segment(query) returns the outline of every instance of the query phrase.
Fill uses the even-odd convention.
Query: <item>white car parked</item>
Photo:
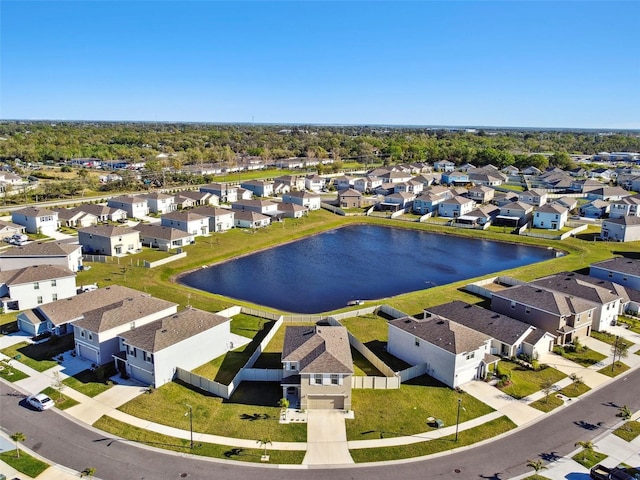
[[[35,395],[29,396],[26,400],[28,404],[37,409],[41,411],[46,410],[53,407],[55,403],[52,399],[43,393],[40,393]]]

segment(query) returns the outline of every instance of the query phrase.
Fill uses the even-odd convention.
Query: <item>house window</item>
[[[623,277],[623,281],[627,281],[627,277],[625,277],[627,276]]]
[[[38,304],[42,304],[43,302],[43,298],[42,296],[38,296],[37,298],[37,302]]]
[[[420,342],[419,338],[416,337],[414,340],[415,347],[416,346],[420,347],[418,346],[420,346]]]
[[[57,280],[55,279],[54,278],[51,282],[51,286],[54,287],[58,286],[57,285]]]
[[[609,272],[608,275],[611,279],[613,277],[613,273],[611,272]]]
[[[34,289],[37,289],[35,290],[39,289],[39,282],[34,282]]]
[[[291,370],[295,370],[296,368],[296,364],[293,362],[289,362],[288,365],[288,369]]]
[[[52,293],[52,301],[56,301],[58,300],[58,296],[55,292],[53,295]]]
[[[339,383],[339,376],[336,374],[331,374],[331,384],[334,385],[338,385]]]
[[[525,310],[526,314],[530,314],[530,309],[528,306]]]
[[[85,336],[85,331],[81,329],[80,332],[80,336],[84,338]]]
[[[513,309],[515,309],[516,305],[516,302],[515,301],[511,301],[510,307]]]
[[[91,340],[92,340],[93,336],[92,338],[92,333],[89,333],[88,335],[88,339]]]
[[[471,352],[466,354],[466,359],[469,360],[474,358],[475,356],[475,352]]]
[[[322,383],[322,381],[323,377],[322,374],[314,374],[314,384],[319,385],[323,384]]]

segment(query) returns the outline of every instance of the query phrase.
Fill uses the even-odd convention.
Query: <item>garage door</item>
[[[147,371],[140,368],[134,367],[136,366],[131,366],[130,373],[132,378],[141,382],[146,385],[154,385],[154,378],[153,374]]]
[[[97,364],[98,362],[97,353],[98,352],[81,344],[79,344],[79,352],[80,356],[92,362]]]
[[[340,396],[310,396],[309,399],[308,409],[344,409],[344,397]]]

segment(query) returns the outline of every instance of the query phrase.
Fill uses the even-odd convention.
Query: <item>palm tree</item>
[[[543,462],[540,458],[535,460],[527,460],[527,466],[533,469],[536,473],[541,470],[546,468],[548,467],[544,466]]]
[[[86,477],[90,479],[92,479],[96,472],[96,469],[92,467],[87,467],[81,472],[80,477],[82,478]]]
[[[583,462],[586,461],[587,452],[588,453],[589,453],[593,452],[596,447],[591,441],[579,441],[574,444],[574,446],[578,446],[583,448]]]
[[[21,432],[17,432],[13,434],[9,437],[16,443],[16,454],[17,458],[20,458],[19,442],[23,442],[26,440],[26,436]]]
[[[272,443],[270,439],[269,438],[265,438],[263,439],[257,440],[257,442],[259,446],[260,447],[264,446],[264,451],[263,458],[268,459],[267,449],[267,445],[271,445]]]
[[[622,405],[624,406],[620,407],[618,416],[622,417],[625,420],[630,420],[632,416],[632,412],[630,408],[626,405]]]

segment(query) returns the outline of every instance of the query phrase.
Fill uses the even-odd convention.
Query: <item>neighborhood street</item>
[[[0,405],[2,429],[7,435],[19,430],[26,435],[25,446],[50,460],[79,471],[89,466],[96,468],[98,479],[160,479],[183,478],[204,479],[219,478],[243,480],[258,473],[263,480],[298,478],[314,480],[345,478],[357,480],[387,479],[391,476],[398,479],[430,478],[485,478],[506,480],[527,472],[526,460],[540,456],[546,461],[554,460],[575,450],[574,442],[593,439],[608,432],[620,419],[616,416],[619,406],[628,405],[632,411],[640,409],[640,398],[637,385],[640,380],[640,368],[612,383],[583,397],[570,406],[510,435],[474,448],[466,448],[458,452],[421,461],[410,461],[388,465],[331,468],[295,466],[286,467],[251,465],[202,459],[145,448],[112,437],[77,423],[59,411],[35,412],[24,407],[21,394],[5,383],[0,382]]]

